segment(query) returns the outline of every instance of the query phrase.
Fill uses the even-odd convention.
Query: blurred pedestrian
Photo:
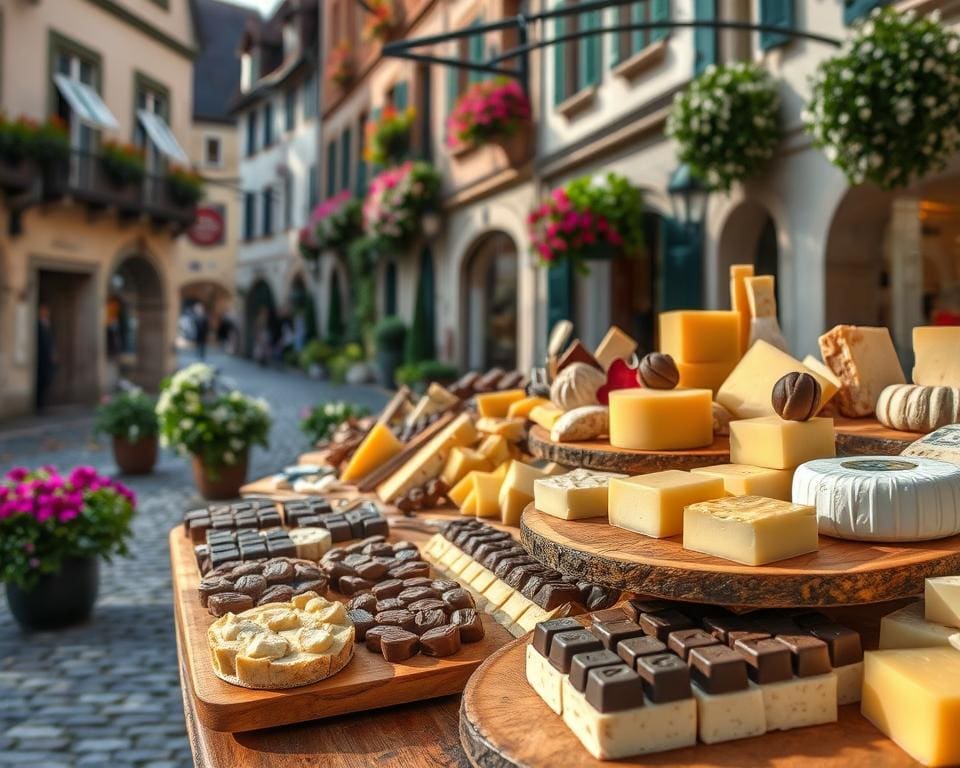
[[[194,307],[194,318],[195,342],[198,359],[205,360],[207,339],[209,334],[209,322],[207,318],[205,307],[201,302],[197,302]]]
[[[36,367],[36,410],[41,413],[47,405],[47,396],[54,377],[56,361],[53,334],[51,325],[50,308],[46,303],[40,303],[37,308]]]

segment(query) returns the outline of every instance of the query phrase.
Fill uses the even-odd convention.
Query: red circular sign
[[[224,238],[224,213],[222,207],[202,206],[197,209],[194,222],[188,231],[188,237],[196,246],[211,246],[221,244]]]

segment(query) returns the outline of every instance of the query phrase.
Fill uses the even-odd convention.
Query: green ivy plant
[[[123,437],[133,443],[156,436],[158,432],[158,422],[155,399],[139,388],[133,388],[108,398],[96,409],[93,432],[114,437]]]

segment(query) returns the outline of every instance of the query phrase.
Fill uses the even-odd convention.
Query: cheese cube
[[[466,516],[475,517],[477,512],[477,505],[478,501],[476,491],[474,487],[469,492],[460,506],[460,514]]]
[[[960,653],[952,649],[921,649],[876,651],[865,653],[862,714],[915,760],[926,766],[960,765],[960,669]]]
[[[754,275],[754,266],[750,264],[736,264],[730,266],[730,285],[731,309],[739,314],[739,325],[740,355],[744,354],[747,349],[750,332],[750,322],[751,318],[747,295],[745,279]]]
[[[819,345],[824,362],[844,384],[835,398],[840,412],[849,418],[865,417],[874,413],[877,401],[883,389],[891,384],[902,384],[906,381],[888,329],[884,327],[870,327],[846,325],[838,325],[819,338]]]
[[[562,683],[563,718],[568,727],[578,738],[590,754],[601,760],[616,759],[636,755],[665,751],[695,745],[697,736],[696,703],[693,697],[664,704],[655,704],[646,699],[636,708],[606,713],[599,712],[587,702],[585,695],[574,688],[568,677],[564,677]]]
[[[879,649],[917,648],[941,646],[947,647],[951,645],[951,638],[960,634],[956,628],[925,620],[924,602],[920,601],[908,605],[882,618],[880,632]]]
[[[713,443],[712,392],[707,389],[685,389],[663,390],[636,388],[611,392],[609,398],[610,418],[609,437],[611,445],[620,448],[653,451],[680,450],[708,446]]]
[[[960,387],[960,326],[915,326],[912,333],[915,363],[912,373],[913,383],[922,385]]]
[[[841,706],[848,704],[860,702],[863,683],[863,661],[855,663],[833,668],[833,671],[837,678],[837,703]]]
[[[816,417],[804,422],[782,420],[779,416],[768,416],[730,422],[730,454],[732,463],[761,466],[773,469],[793,469],[805,462],[819,458],[831,458],[836,455],[835,438],[832,418]]]
[[[687,506],[684,513],[683,544],[684,548],[747,565],[760,565],[790,558],[818,550],[817,520],[815,508],[756,496],[741,496],[701,502]]]
[[[595,472],[580,468],[565,474],[536,480],[534,484],[534,497],[536,509],[547,514],[563,519],[574,520],[595,517],[608,517],[608,487],[611,479],[625,477],[625,475],[602,472]]]
[[[474,488],[472,472],[464,477],[454,486],[447,492],[447,498],[457,506],[462,506],[468,495]]]
[[[480,444],[477,451],[488,459],[492,467],[496,467],[505,462],[510,460],[510,449],[506,438],[501,435],[488,435]]]
[[[723,694],[709,694],[693,684],[692,691],[697,703],[698,736],[706,745],[761,735],[767,731],[763,696],[759,688],[751,686],[744,690]]]
[[[759,686],[763,699],[767,731],[784,730],[833,722],[837,721],[837,676],[831,672],[826,674],[809,677],[803,677]]]
[[[377,422],[357,448],[347,465],[342,472],[340,478],[342,482],[353,482],[365,476],[398,454],[403,450],[403,443],[395,437],[391,430],[384,425]]]
[[[527,644],[526,649],[526,659],[525,672],[527,681],[533,689],[547,705],[552,710],[557,714],[562,714],[562,683],[565,677],[562,673],[550,665],[547,659],[534,649],[533,644]]]
[[[499,492],[503,481],[503,473],[472,472],[474,483],[474,491],[476,498],[476,516],[482,518],[500,518]]]
[[[691,363],[683,361],[675,361],[679,372],[679,388],[695,388],[710,389],[713,393],[717,392],[737,364],[737,358],[726,361],[709,363]]]
[[[759,340],[752,345],[717,392],[716,400],[737,417],[742,419],[775,414],[771,400],[773,387],[778,379],[790,372],[811,373],[821,386],[822,403],[826,402],[828,392],[836,390],[831,382],[816,372],[808,369],[799,361],[765,341]]]
[[[524,438],[525,434],[525,420],[520,418],[505,418],[483,417],[476,420],[476,429],[480,432],[486,434],[501,435],[509,441],[514,442],[518,441]]]
[[[623,479],[611,479],[609,486],[609,521],[611,525],[657,538],[669,537],[682,533],[684,507],[696,502],[719,498],[724,495],[723,482],[717,478],[698,476],[680,470],[669,470]]]
[[[534,500],[534,482],[538,479],[555,475],[561,474],[565,471],[554,464],[540,468],[515,460],[508,469],[500,489],[499,501],[501,517],[501,522],[506,525],[519,526],[521,514],[524,508]]]
[[[539,426],[547,430],[551,430],[556,421],[563,415],[564,411],[551,403],[534,406],[527,417]]]
[[[792,501],[792,489],[793,469],[773,469],[745,464],[724,464],[707,467],[691,469],[692,474],[721,479],[725,493],[734,496],[754,495],[786,501]]]
[[[944,576],[925,579],[925,617],[928,621],[960,629],[960,576]]]
[[[596,349],[594,356],[597,361],[606,371],[615,360],[619,359],[628,360],[636,351],[638,343],[617,326],[612,326]]]
[[[485,454],[473,449],[461,447],[454,447],[451,451],[448,459],[440,476],[444,483],[449,487],[454,487],[470,472],[474,470],[486,470],[491,469],[493,465]]]
[[[550,400],[542,397],[530,396],[522,399],[511,404],[508,409],[507,418],[528,418],[533,408],[542,405],[550,405]]]
[[[512,389],[478,394],[474,397],[477,409],[481,417],[507,418],[510,406],[526,398],[525,389]]]
[[[740,356],[740,343],[739,339],[740,317],[739,313],[732,311],[698,310],[677,310],[659,313],[659,326],[660,351],[670,355],[676,360],[691,363],[704,363],[734,361]]]

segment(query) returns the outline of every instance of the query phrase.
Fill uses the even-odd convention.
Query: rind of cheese
[[[376,423],[356,450],[340,476],[341,482],[353,482],[367,475],[378,467],[398,454],[403,450],[403,444],[386,425]]]
[[[919,326],[913,328],[912,334],[915,363],[912,372],[912,379],[915,384],[937,386],[960,387],[960,326]]]
[[[775,289],[775,278],[771,275],[745,277],[744,284],[750,313],[752,318],[777,318],[777,305]]]
[[[572,409],[563,414],[556,422],[552,428],[550,434],[551,440],[555,442],[588,440],[596,438],[607,433],[609,429],[609,407],[602,405],[589,405]]]
[[[892,384],[902,384],[906,381],[888,329],[884,327],[867,327],[847,325],[837,325],[818,339],[823,361],[843,383],[836,400],[842,415],[852,418],[865,417],[874,413],[876,404],[883,389]]]
[[[960,424],[955,424],[942,427],[912,443],[901,452],[901,456],[915,456],[943,461],[960,466]]]
[[[507,418],[510,406],[524,399],[527,393],[522,389],[507,390],[476,394],[475,399],[477,409],[481,417]]]
[[[880,649],[917,648],[941,646],[948,647],[952,645],[951,638],[960,635],[960,631],[955,628],[926,620],[924,602],[920,601],[908,605],[882,618],[879,645]]]

